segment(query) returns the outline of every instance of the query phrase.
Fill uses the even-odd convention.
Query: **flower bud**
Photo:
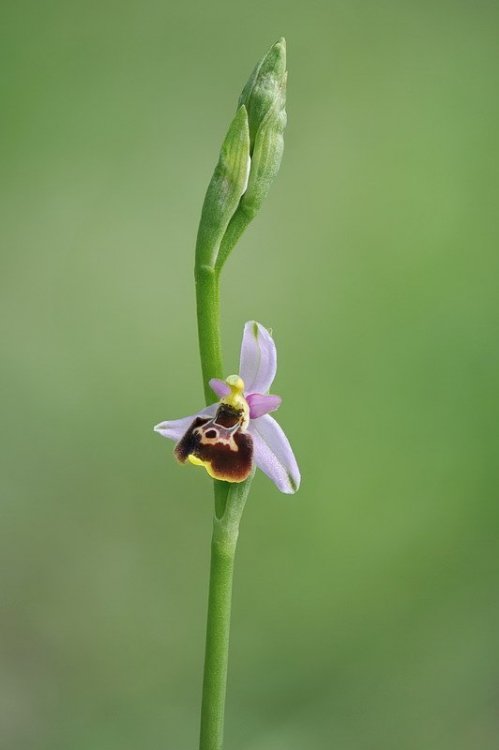
[[[219,160],[205,197],[196,247],[196,267],[199,271],[202,266],[219,271],[241,235],[258,211],[279,169],[283,152],[283,134],[286,124],[286,113],[285,109],[287,76],[286,67],[286,44],[283,38],[275,43],[255,67],[239,98],[239,108],[224,142]]]
[[[280,39],[271,48],[255,68],[243,90],[238,103],[245,106],[248,112],[251,162],[248,185],[236,211],[230,221],[222,241],[217,259],[217,268],[221,268],[238,240],[261,206],[280,167],[284,146],[283,135],[287,120],[285,107],[287,75],[286,68],[286,47],[284,39]]]
[[[203,205],[196,246],[196,266],[214,267],[221,242],[230,220],[236,210],[248,184],[250,161],[250,142],[248,116],[245,106],[241,105],[232,121],[221,148],[219,159],[208,187]]]
[[[273,91],[273,100],[262,120],[256,133],[252,154],[248,187],[241,200],[241,207],[249,218],[253,218],[262,204],[279,169],[284,149],[284,142],[283,135],[287,119],[285,106],[287,74],[285,71]]]
[[[277,41],[255,67],[239,98],[239,106],[244,105],[248,112],[250,136],[250,155],[252,156],[256,146],[257,133],[270,111],[278,105],[284,114],[283,130],[285,126],[285,115],[284,111],[286,82],[286,44],[284,38]]]

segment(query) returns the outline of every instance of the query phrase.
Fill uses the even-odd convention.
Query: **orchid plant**
[[[222,267],[244,230],[257,213],[279,168],[283,150],[283,134],[286,123],[285,101],[287,76],[285,40],[280,39],[255,67],[240,96],[237,112],[228,129],[203,205],[196,246],[195,272],[198,334],[204,390],[207,406],[191,416],[159,423],[154,429],[162,436],[175,441],[174,455],[181,462],[203,467],[214,480],[215,506],[211,552],[210,579],[201,719],[200,750],[222,750],[233,570],[240,521],[255,470],[261,469],[283,493],[295,493],[300,484],[300,472],[288,439],[277,422],[270,414],[280,407],[281,397],[269,393],[277,371],[276,348],[270,331],[256,321],[248,321],[244,327],[238,373],[223,380],[220,328],[219,284]],[[219,400],[213,404],[213,391]]]

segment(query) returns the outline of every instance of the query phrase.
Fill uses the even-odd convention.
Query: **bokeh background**
[[[241,750],[359,750],[486,750],[497,747],[499,727],[498,558],[498,94],[498,3],[429,1],[229,2],[7,0],[2,9],[1,45],[1,388],[1,747],[10,750],[189,750],[197,745],[212,505],[210,484],[203,471],[175,464],[170,443],[151,432],[155,422],[192,413],[202,404],[192,278],[194,242],[203,195],[239,93],[257,58],[282,34],[288,38],[289,116],[284,164],[267,202],[226,266],[223,283],[223,330],[227,373],[236,370],[243,321],[254,318],[273,328],[281,364],[275,389],[284,399],[279,416],[300,461],[304,483],[296,497],[281,496],[264,475],[257,476],[243,522],[237,563],[226,732],[226,747]]]

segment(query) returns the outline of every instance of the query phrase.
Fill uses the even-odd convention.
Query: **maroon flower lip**
[[[175,455],[180,462],[184,463],[188,460],[196,465],[203,466],[212,478],[231,482],[241,482],[248,478],[251,472],[253,464],[253,441],[251,435],[241,429],[239,413],[235,410],[230,415],[227,405],[221,404],[214,418],[209,419],[197,417],[177,444],[174,451]],[[230,420],[232,425],[226,426]]]

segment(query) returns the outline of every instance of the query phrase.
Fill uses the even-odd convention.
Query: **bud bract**
[[[247,188],[250,163],[249,151],[250,145],[248,118],[246,108],[243,104],[238,110],[230,126],[221,148],[219,159],[208,187],[203,205],[197,240],[196,265],[214,267],[221,242],[229,222],[238,207],[241,197]]]

